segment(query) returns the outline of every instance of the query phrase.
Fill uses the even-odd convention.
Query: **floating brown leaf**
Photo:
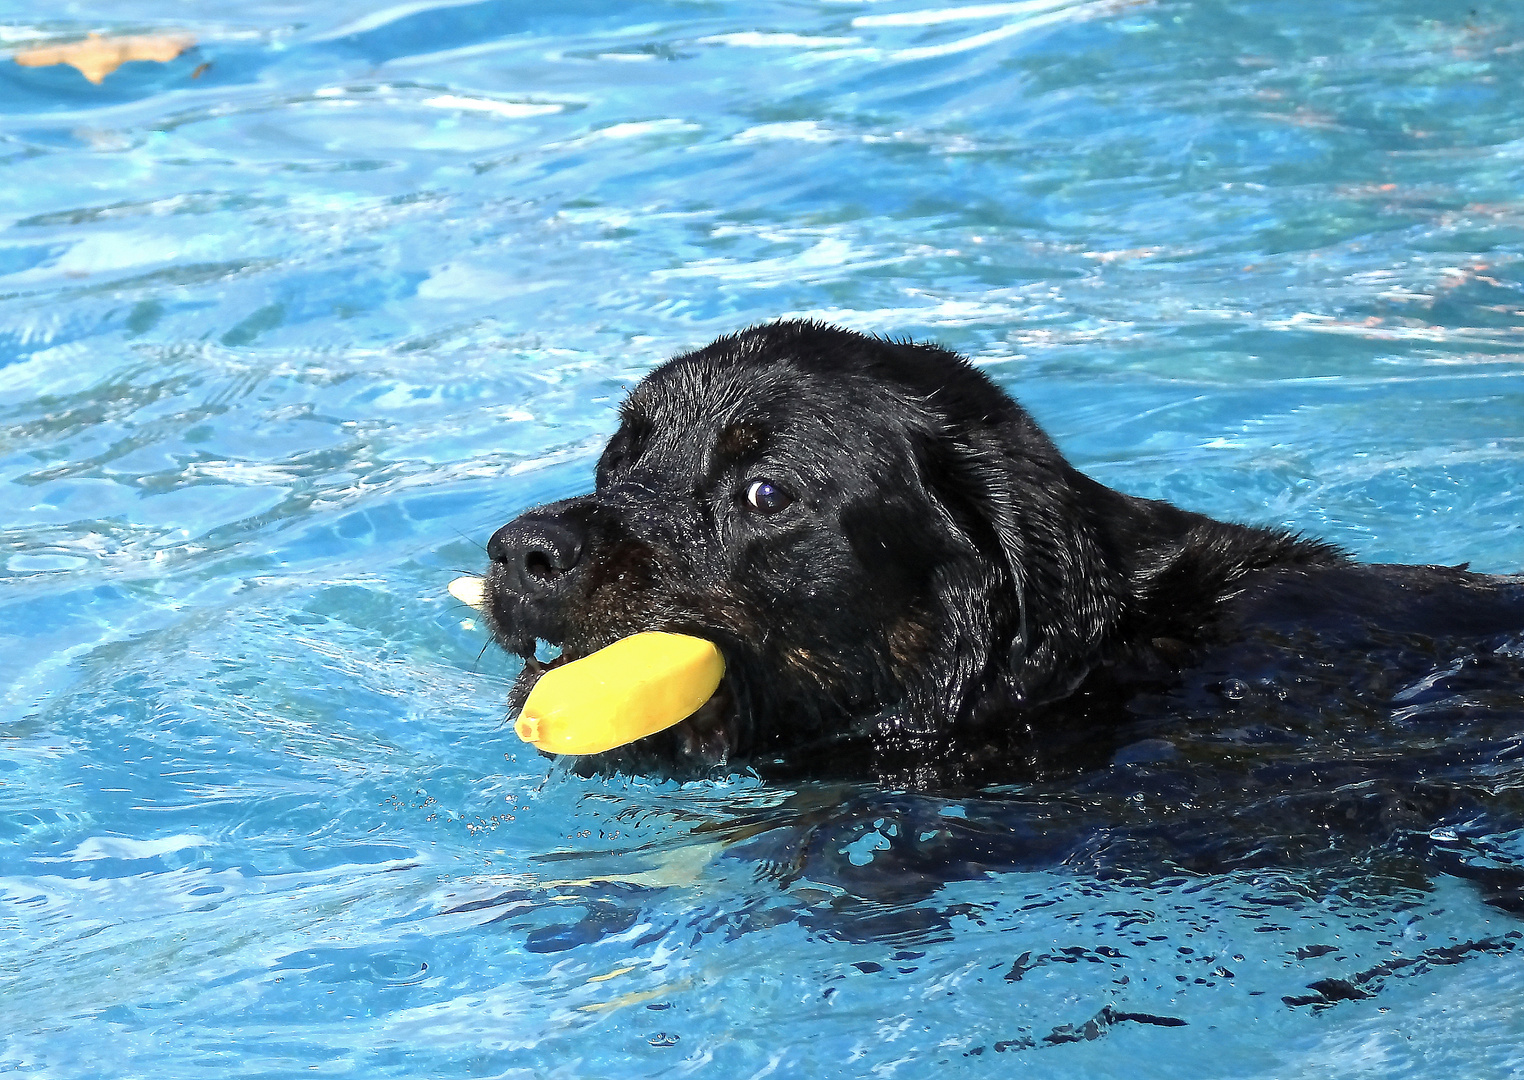
[[[108,38],[92,32],[85,40],[61,45],[39,47],[18,52],[13,59],[22,66],[35,67],[63,64],[74,66],[92,83],[101,84],[105,77],[127,62],[145,60],[160,62],[169,62],[195,44],[195,38],[187,34],[157,34]]]

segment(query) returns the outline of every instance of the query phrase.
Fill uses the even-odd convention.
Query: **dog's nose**
[[[500,528],[490,538],[487,547],[489,559],[506,567],[509,589],[521,593],[545,589],[575,567],[582,553],[583,540],[579,530],[559,519],[525,515]]]

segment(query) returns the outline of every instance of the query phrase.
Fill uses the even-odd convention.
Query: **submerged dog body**
[[[1524,622],[1524,583],[1455,569],[1358,565],[1332,546],[1277,530],[1225,523],[1107,488],[1072,468],[1030,417],[989,379],[955,354],[934,346],[888,341],[811,323],[787,322],[753,328],[662,364],[633,390],[598,466],[595,492],[528,511],[491,537],[484,609],[496,641],[527,661],[511,696],[517,708],[544,667],[532,654],[542,638],[574,659],[639,630],[664,629],[714,640],[726,657],[727,677],[713,698],[683,724],[582,765],[691,775],[744,764],[765,774],[864,775],[914,787],[979,784],[1106,762],[1119,747],[1188,716],[1208,726],[1261,709],[1263,723],[1289,731],[1315,717],[1336,717],[1341,728],[1372,711],[1386,717],[1404,693],[1461,655],[1492,672],[1473,694],[1517,702],[1524,687],[1524,663],[1514,654]]]

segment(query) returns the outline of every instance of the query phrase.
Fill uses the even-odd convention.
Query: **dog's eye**
[[[753,509],[764,514],[774,514],[784,509],[793,502],[794,497],[767,480],[760,479],[749,482],[745,495],[747,504]]]

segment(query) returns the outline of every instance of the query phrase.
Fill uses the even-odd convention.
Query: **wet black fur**
[[[742,766],[775,776],[858,776],[916,789],[959,787],[1089,768],[1163,723],[1211,728],[1248,717],[1271,728],[1380,726],[1415,684],[1456,659],[1493,672],[1485,691],[1500,722],[1521,731],[1519,633],[1524,627],[1524,583],[1460,569],[1358,565],[1332,546],[1275,529],[1232,524],[1109,489],[1073,469],[1023,409],[964,359],[933,345],[884,340],[813,323],[783,321],[725,337],[658,367],[628,395],[620,426],[598,463],[595,492],[529,511],[493,537],[487,616],[499,644],[529,658],[539,637],[578,657],[636,630],[667,629],[715,640],[729,667],[723,691],[691,721],[581,766],[690,775]],[[792,506],[768,516],[746,505],[747,484],[760,477],[793,495]],[[512,695],[518,706],[541,668],[531,660]]]

